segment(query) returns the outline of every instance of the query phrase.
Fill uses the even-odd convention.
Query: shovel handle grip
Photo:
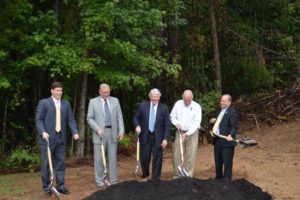
[[[227,137],[223,135],[219,134],[218,135],[214,134],[215,135],[221,138],[226,139],[227,139]],[[232,141],[237,142],[235,143],[239,143],[239,140],[233,139]]]
[[[140,145],[139,138],[137,138],[137,142],[136,146],[137,144],[136,149],[136,161],[138,162],[140,159]]]

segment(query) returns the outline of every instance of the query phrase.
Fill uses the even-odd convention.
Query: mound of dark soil
[[[203,180],[188,178],[181,178],[169,181],[155,181],[141,182],[133,181],[123,182],[109,187],[105,190],[99,191],[84,199],[87,200],[98,200],[102,199],[109,200],[123,200],[127,199],[134,200],[155,200],[159,199],[170,200],[268,200],[272,199],[271,195],[264,192],[258,187],[244,179],[236,180],[232,182],[226,182],[218,180],[209,179],[207,180]]]

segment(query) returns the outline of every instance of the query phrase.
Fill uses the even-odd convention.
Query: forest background
[[[126,133],[132,134],[131,118],[140,101],[147,99],[148,91],[155,86],[162,92],[161,102],[167,104],[170,109],[181,96],[184,89],[191,89],[194,93],[195,99],[202,107],[204,116],[202,124],[206,124],[211,113],[217,108],[220,94],[229,92],[236,101],[244,101],[290,88],[300,75],[300,0],[255,0],[251,1],[221,0],[125,0],[0,0],[0,168],[12,168],[22,166],[31,171],[39,164],[39,147],[37,143],[37,132],[34,125],[35,110],[40,99],[50,96],[50,86],[53,81],[62,81],[64,85],[64,98],[70,101],[78,124],[81,140],[75,143],[70,140],[68,146],[68,156],[84,157],[91,154],[91,132],[86,123],[86,113],[89,100],[98,95],[99,84],[105,82],[112,87],[112,96],[119,97],[125,121]]]

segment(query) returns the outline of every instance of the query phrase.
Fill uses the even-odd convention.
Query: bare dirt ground
[[[245,178],[250,182],[260,187],[265,191],[272,195],[274,199],[283,200],[300,199],[300,119],[291,123],[269,127],[261,127],[260,130],[254,130],[240,134],[238,137],[247,136],[256,139],[259,145],[242,149],[237,146],[234,160],[233,179],[238,179]],[[71,195],[61,196],[63,200],[78,200],[88,196],[98,190],[94,182],[94,170],[92,166],[83,166],[75,168],[67,168],[66,177],[66,186],[71,191]],[[8,195],[0,196],[0,200],[4,200],[13,199],[11,200],[55,199],[55,197],[46,197],[42,191],[40,182],[39,173],[29,174],[21,173],[20,178],[14,186],[25,188],[24,192],[12,195]],[[206,179],[214,177],[213,145],[199,145],[197,163],[195,170],[195,178]],[[134,172],[135,166],[135,161],[134,157],[119,156],[119,161],[118,165],[120,181],[135,180]],[[162,179],[167,180],[171,180],[173,171],[171,150],[170,147],[165,151],[163,167]]]

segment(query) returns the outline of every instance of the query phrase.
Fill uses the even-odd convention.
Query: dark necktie
[[[104,105],[105,113],[105,125],[107,126],[111,126],[111,116],[107,101],[107,100],[107,99],[103,101],[105,101]]]

